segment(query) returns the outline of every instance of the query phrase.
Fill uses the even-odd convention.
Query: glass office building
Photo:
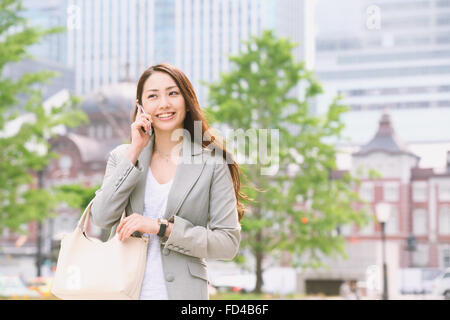
[[[61,0],[52,2],[52,12],[39,9],[39,15],[28,15],[39,24],[44,16],[49,21],[53,11],[58,13],[67,27],[67,33],[62,36],[63,41],[55,54],[55,48],[43,46],[37,54],[46,56],[58,54],[58,58],[67,62],[68,66],[74,69],[76,81],[76,93],[81,94],[88,93],[102,86],[124,80],[137,81],[140,75],[148,66],[162,62],[169,62],[181,68],[192,81],[202,106],[206,99],[206,89],[199,84],[199,80],[212,81],[217,80],[220,72],[229,69],[228,55],[238,53],[242,48],[242,41],[249,39],[251,35],[259,35],[263,29],[273,29],[279,36],[286,36],[302,45],[295,50],[295,55],[298,60],[308,59],[312,68],[314,49],[313,33],[305,31],[313,26],[311,14],[305,14],[313,8],[311,1],[299,0],[138,0],[122,1],[118,0]],[[37,11],[34,5],[28,4],[31,11]]]
[[[354,143],[361,144],[368,141],[376,130],[381,114],[384,110],[389,110],[392,120],[401,139],[406,142],[437,141],[450,141],[450,128],[445,120],[450,118],[450,0],[381,0],[376,2],[365,0],[350,0],[338,3],[330,0],[319,0],[316,10],[317,31],[316,46],[316,71],[326,90],[326,94],[319,103],[319,113],[325,112],[333,96],[343,94],[343,102],[353,110],[345,117],[347,125],[345,133]]]

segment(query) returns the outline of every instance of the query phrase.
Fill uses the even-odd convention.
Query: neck
[[[174,141],[171,139],[172,133],[172,131],[168,132],[169,131],[155,131],[155,139],[154,150],[157,150],[161,153],[168,155],[172,152],[173,148],[181,142],[179,141]]]

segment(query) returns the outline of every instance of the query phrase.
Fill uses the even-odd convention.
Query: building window
[[[104,132],[103,128],[104,129],[102,125],[98,125],[97,128],[97,138],[100,139],[104,138]]]
[[[373,235],[374,231],[374,222],[372,218],[368,223],[368,224],[362,227],[359,232],[360,235]]]
[[[385,183],[384,186],[383,190],[384,196],[384,200],[389,201],[398,201],[399,197],[399,187],[398,183],[392,182],[390,183]]]
[[[427,226],[427,220],[426,215],[427,213],[425,209],[414,209],[413,212],[413,233],[416,235],[424,235],[426,234]]]
[[[413,253],[412,258],[414,267],[426,267],[428,264],[428,245],[418,244],[417,246],[417,250]]]
[[[446,183],[448,184],[440,184],[439,187],[439,200],[442,201],[450,201],[450,184]]]
[[[391,210],[390,214],[389,219],[386,223],[385,229],[386,233],[386,234],[390,235],[398,233],[398,207],[396,206],[391,206]]]
[[[342,236],[347,236],[351,235],[352,231],[353,224],[346,224],[344,225],[340,225],[339,227],[339,231]]]
[[[108,126],[105,127],[105,138],[110,139],[112,136],[112,127],[108,125]]]
[[[11,234],[10,230],[8,228],[4,228],[1,234],[1,237],[5,238],[9,238],[9,237]]]
[[[374,200],[374,184],[370,182],[365,182],[361,184],[360,195],[360,196],[364,201],[371,202]]]
[[[427,201],[427,187],[426,182],[414,182],[413,184],[412,197],[414,202],[423,202]]]
[[[447,247],[447,248],[442,249],[441,254],[441,258],[442,268],[447,269],[445,268],[450,268],[450,248]]]
[[[359,230],[359,234],[362,235],[371,235],[374,233],[374,229],[375,215],[372,214],[370,206],[366,205],[365,208],[362,208],[365,212],[369,212],[370,216],[369,215],[369,220],[366,225],[362,226]]]
[[[89,137],[94,138],[95,136],[95,128],[94,126],[90,126],[88,130]]]
[[[442,235],[450,235],[450,206],[446,205],[440,208],[439,213],[439,233]]]

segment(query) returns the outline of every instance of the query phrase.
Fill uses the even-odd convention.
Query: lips
[[[155,116],[160,120],[163,121],[173,120],[171,119],[175,118],[175,113],[177,112],[164,112],[162,113],[161,113]]]
[[[167,112],[165,113],[161,113],[156,116],[158,119],[165,120],[172,119],[174,117],[175,113],[176,112]]]

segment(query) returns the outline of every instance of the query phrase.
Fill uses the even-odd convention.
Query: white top
[[[140,300],[167,300],[168,298],[161,258],[160,241],[159,237],[155,234],[150,234],[148,247],[146,268],[141,289]],[[168,194],[173,181],[173,178],[170,182],[163,184],[158,183],[154,177],[149,166],[145,191],[144,209],[143,216],[154,218],[162,217],[166,209]]]

